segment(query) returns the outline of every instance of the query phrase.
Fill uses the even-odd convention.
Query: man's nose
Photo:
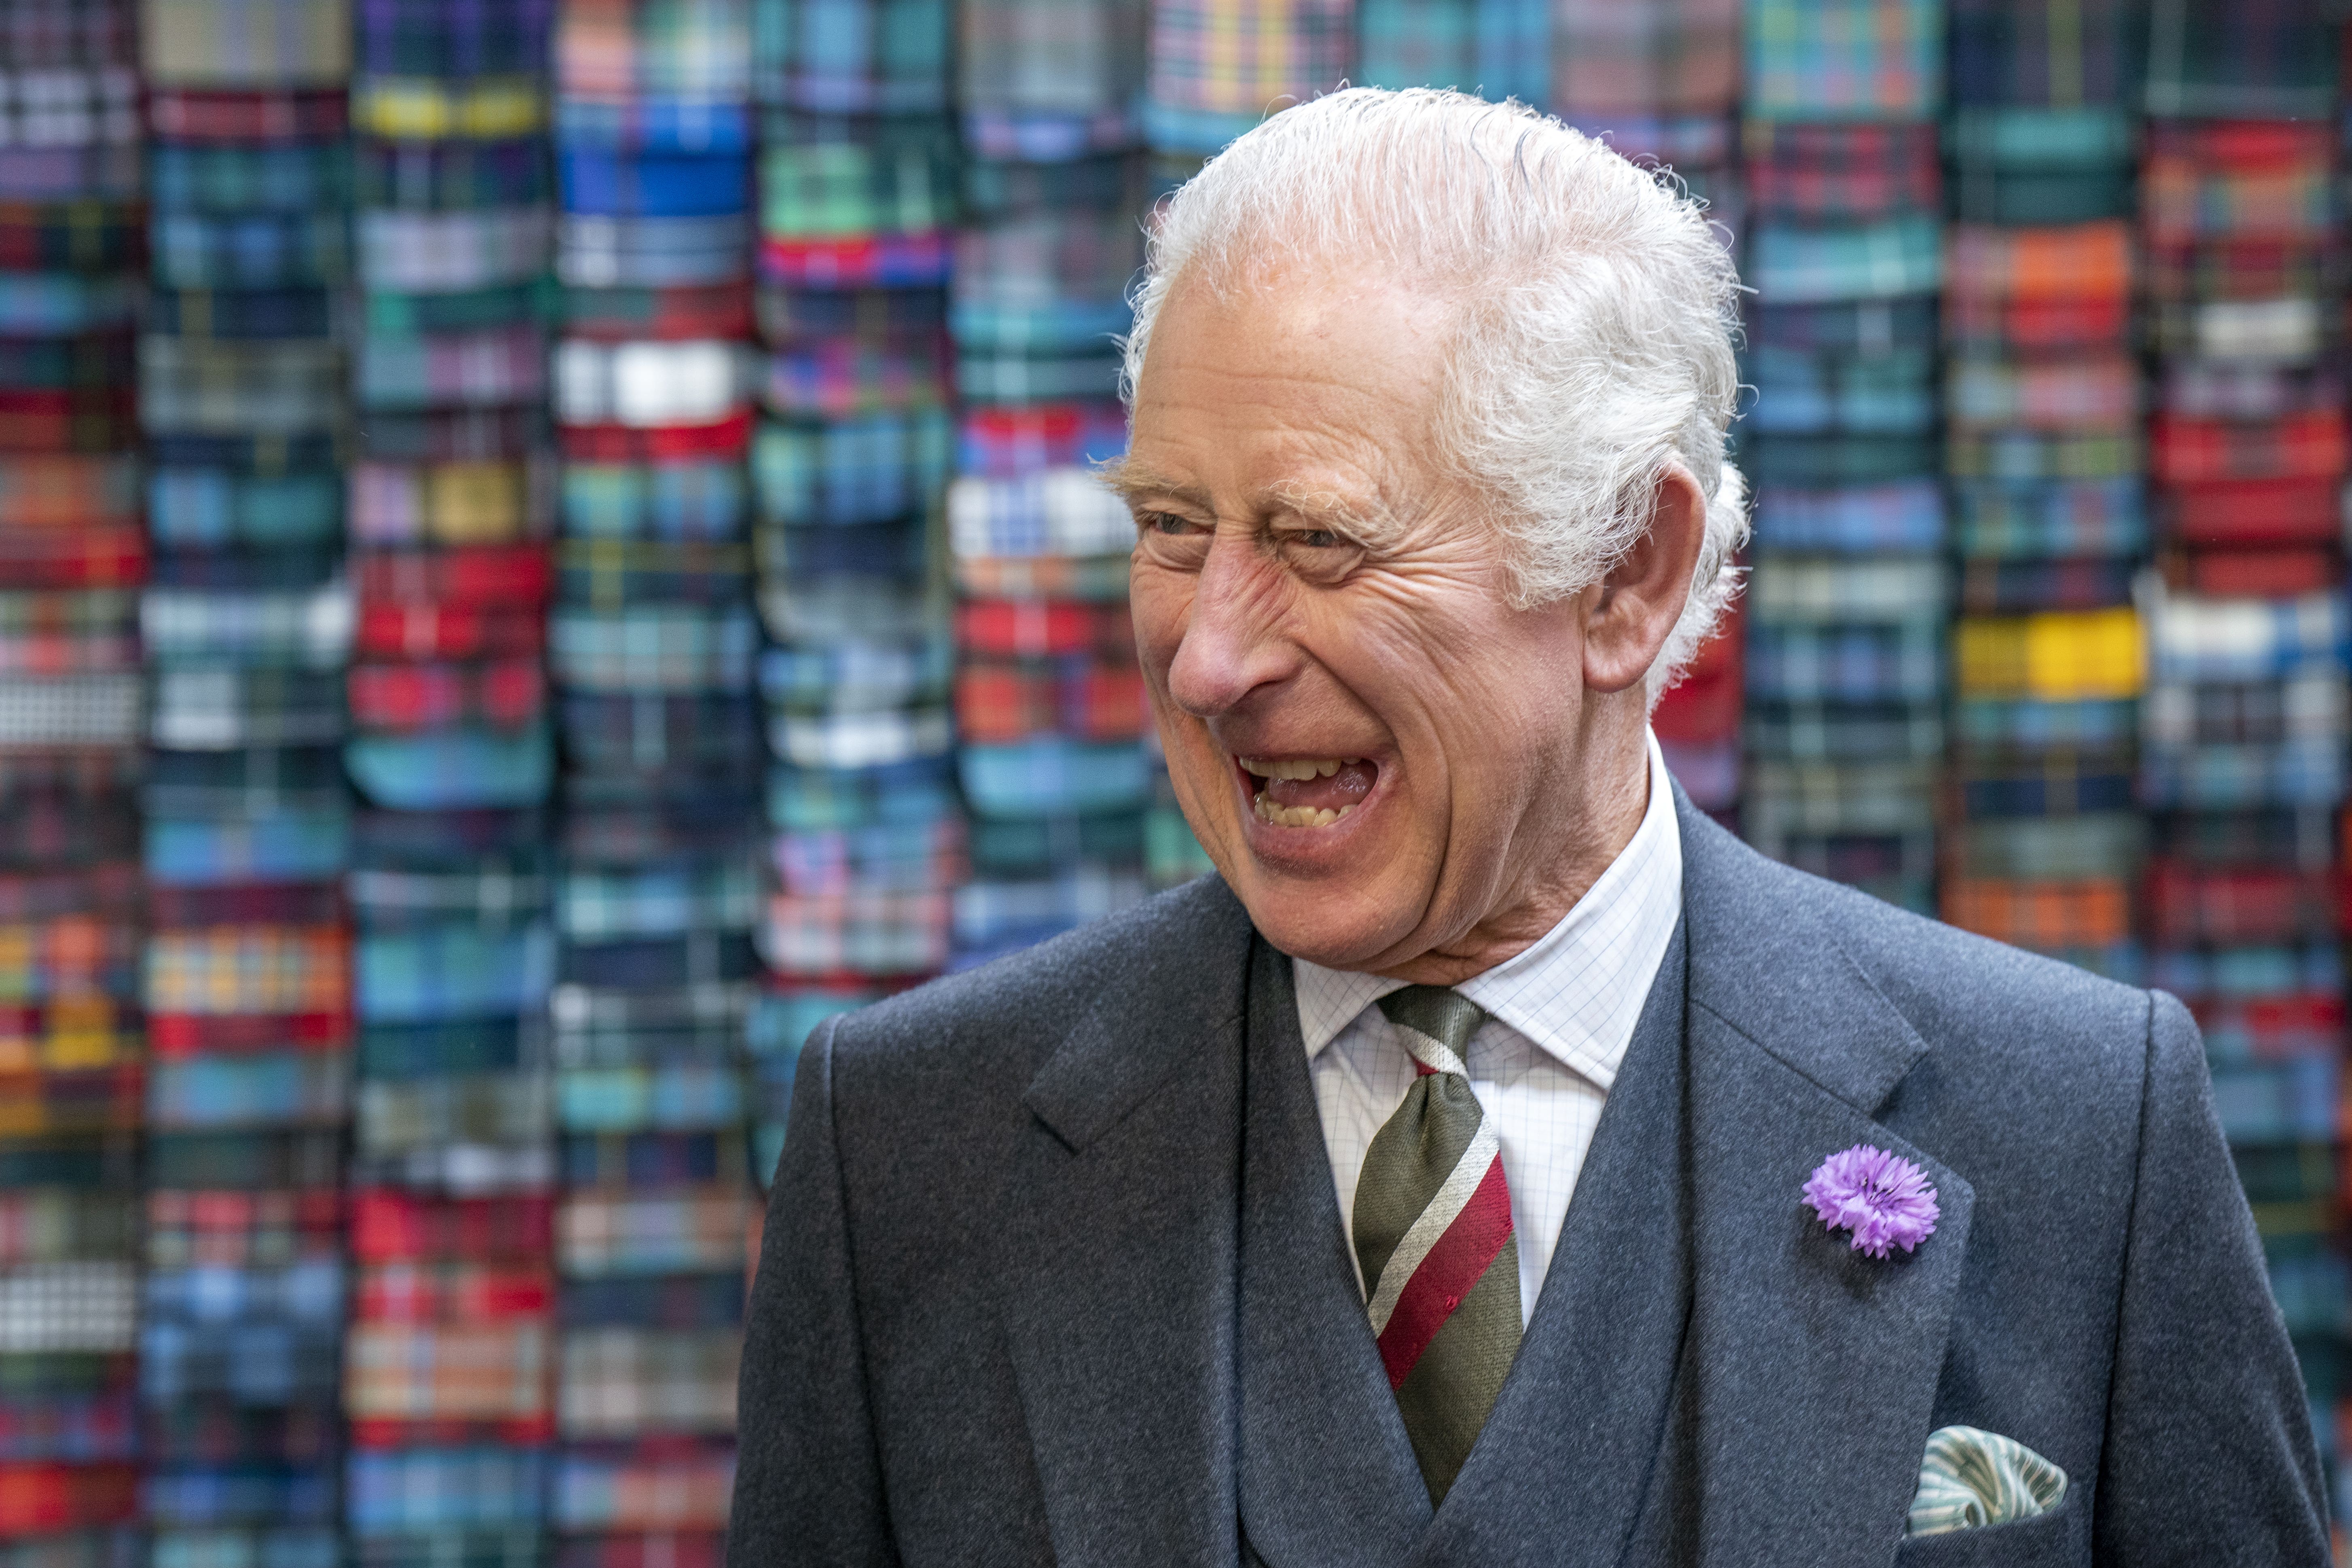
[[[1297,654],[1278,629],[1286,589],[1280,568],[1249,534],[1220,530],[1200,571],[1183,633],[1170,671],[1170,695],[1188,713],[1206,718],[1232,710],[1259,687],[1278,683],[1295,671]]]

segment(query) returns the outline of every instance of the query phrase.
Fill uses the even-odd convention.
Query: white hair
[[[1599,142],[1517,102],[1492,104],[1454,91],[1344,89],[1275,115],[1227,146],[1160,210],[1125,351],[1122,394],[1131,405],[1157,318],[1179,279],[1193,273],[1220,292],[1288,263],[1370,262],[1431,282],[1461,304],[1459,334],[1448,357],[1436,438],[1450,469],[1497,501],[1496,521],[1510,548],[1514,603],[1523,609],[1576,593],[1601,578],[1649,529],[1657,482],[1680,468],[1707,499],[1704,539],[1684,610],[1647,678],[1651,700],[1670,686],[1705,642],[1740,586],[1735,557],[1748,532],[1743,483],[1723,451],[1737,397],[1735,272],[1697,203]]]

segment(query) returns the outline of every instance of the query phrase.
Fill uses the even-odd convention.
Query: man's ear
[[[1661,475],[1653,488],[1650,525],[1603,579],[1590,602],[1583,636],[1583,679],[1589,690],[1614,693],[1640,682],[1663,649],[1686,603],[1705,535],[1706,501],[1693,476],[1678,465]]]

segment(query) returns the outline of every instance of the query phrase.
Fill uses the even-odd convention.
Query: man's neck
[[[1565,919],[1630,844],[1649,809],[1652,784],[1647,723],[1636,734],[1627,762],[1615,757],[1580,794],[1578,806],[1557,837],[1559,848],[1540,860],[1541,869],[1516,879],[1493,911],[1455,940],[1433,948],[1402,965],[1378,973],[1414,984],[1454,985],[1507,962],[1538,942]]]

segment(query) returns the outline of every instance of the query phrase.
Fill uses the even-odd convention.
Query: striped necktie
[[[1417,1079],[1370,1146],[1353,1201],[1353,1236],[1379,1349],[1433,1502],[1442,1501],[1475,1443],[1514,1359],[1521,1336],[1517,1250],[1497,1135],[1471,1091],[1462,1054],[1485,1013],[1449,988],[1415,984],[1384,997],[1379,1005],[1417,1064]]]

